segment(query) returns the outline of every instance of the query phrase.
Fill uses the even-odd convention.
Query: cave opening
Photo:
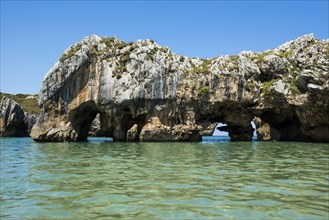
[[[215,129],[213,134],[212,136],[222,137],[223,138],[228,138],[229,140],[229,134],[227,130],[223,131],[225,130],[219,130],[220,128],[227,127],[228,125],[224,123],[218,122],[217,121],[216,129]]]
[[[214,130],[213,135],[212,133],[211,139],[214,141],[231,141],[231,136],[230,138],[229,131],[230,127],[228,124],[220,122],[217,122],[217,123]],[[252,136],[251,141],[257,141],[256,126],[257,125],[253,122],[255,121],[251,121],[250,123],[253,130],[253,132]],[[206,139],[205,137],[204,139]]]
[[[101,114],[100,112],[96,114],[96,115],[90,126],[88,134],[88,141],[91,142],[113,142],[113,138],[108,136],[104,130],[102,128],[101,118]]]
[[[87,139],[90,129],[91,125],[95,118],[98,113],[100,112],[96,105],[94,101],[89,101],[82,104],[70,113],[69,117],[73,128],[74,130],[77,134],[77,141],[87,141]]]
[[[228,131],[221,131],[217,128],[226,127],[229,125],[220,122],[216,122],[216,123],[213,130],[211,135],[209,136],[202,136],[202,142],[225,142],[230,141],[230,139]]]

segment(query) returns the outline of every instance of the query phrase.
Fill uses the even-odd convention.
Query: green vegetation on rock
[[[164,53],[167,53],[169,49],[165,47],[160,47],[160,49],[158,49]]]
[[[277,53],[276,55],[282,58],[287,58],[287,59],[291,57],[293,53],[293,51],[288,49],[286,50],[282,53]]]
[[[210,72],[209,67],[211,63],[211,60],[204,59],[202,63],[203,64],[201,64],[197,66],[193,66],[192,64],[193,68],[189,71],[189,73],[194,74],[209,74]]]
[[[120,60],[121,62],[125,62],[129,60],[130,58],[129,54],[126,54],[122,56]]]
[[[298,94],[302,94],[302,93],[295,84],[291,84],[293,85],[290,85],[290,90],[295,93]]]
[[[73,56],[77,51],[81,49],[81,45],[74,45],[70,47],[69,50],[60,57],[60,62],[64,62],[67,59]]]
[[[269,88],[272,84],[278,80],[279,79],[272,79],[274,80],[267,81],[262,83],[263,92],[266,96],[269,92]]]
[[[273,53],[273,51],[271,50],[267,51],[264,51],[266,52],[259,53],[257,58],[258,58],[256,62],[257,64],[258,62],[258,64],[263,62],[266,60],[264,58],[269,55]]]
[[[253,79],[249,79],[247,82],[248,87],[253,89],[254,87],[255,89],[255,81]]]
[[[239,70],[239,56],[235,55],[234,56],[230,56],[230,61],[233,65],[234,66],[228,69],[231,70],[231,71],[234,70]]]
[[[230,61],[235,64],[237,64],[239,59],[239,56],[235,55],[231,56],[230,57]]]
[[[30,114],[39,114],[40,110],[38,104],[38,102],[37,95],[21,94],[15,94],[17,95],[5,93],[0,93],[0,99],[2,99],[2,97],[6,97],[15,101],[21,106],[24,110],[25,111]],[[29,98],[27,99],[28,96],[36,96],[36,98]]]
[[[323,50],[324,52],[325,57],[329,60],[329,43],[325,45]]]
[[[102,54],[103,52],[103,50],[98,50],[98,44],[95,44],[91,46],[90,49],[90,54],[93,56],[91,57],[96,57]]]
[[[127,44],[127,43],[123,41],[119,41],[116,46],[117,48],[121,50],[123,48],[128,45]]]
[[[103,44],[104,42],[106,46],[109,47],[113,46],[114,43],[116,38],[114,37],[104,37],[104,39],[103,37],[101,41]]]
[[[209,92],[209,87],[208,86],[204,86],[198,90],[197,93],[199,95],[203,95]]]

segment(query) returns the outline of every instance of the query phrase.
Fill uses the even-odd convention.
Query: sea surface
[[[0,219],[170,219],[329,219],[329,144],[282,142],[229,142],[227,138],[209,137],[198,143],[113,143],[101,138],[93,138],[84,143],[37,143],[29,138],[1,138],[1,193],[0,198],[1,206]]]

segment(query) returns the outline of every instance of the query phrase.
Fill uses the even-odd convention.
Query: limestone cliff
[[[31,135],[35,141],[79,141],[86,140],[90,126],[95,117],[99,112],[102,133],[118,141],[154,141],[158,140],[189,141],[200,140],[200,134],[212,133],[216,122],[226,123],[231,140],[251,140],[253,129],[250,122],[256,117],[262,122],[258,124],[276,131],[275,139],[261,134],[259,138],[295,141],[320,141],[329,142],[329,40],[318,40],[312,35],[306,35],[275,48],[261,53],[248,51],[244,51],[235,56],[225,55],[210,59],[191,58],[174,54],[166,47],[161,47],[151,40],[139,40],[135,42],[126,43],[113,37],[109,38],[92,35],[69,47],[45,76],[39,95],[40,117],[33,129]],[[259,127],[258,132],[271,131]]]
[[[0,136],[7,137],[27,137],[31,131],[32,127],[35,123],[37,119],[36,115],[26,113],[21,107],[18,103],[6,97],[2,97],[0,101],[0,108],[1,112],[0,117]]]

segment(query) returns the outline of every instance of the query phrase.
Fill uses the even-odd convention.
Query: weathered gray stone
[[[260,66],[261,75],[259,77],[260,81],[266,81],[278,78],[285,74],[287,72],[287,68],[289,65],[289,61],[288,63],[287,59],[279,57],[275,55],[268,55],[263,58],[263,61]]]
[[[200,132],[200,135],[205,136],[212,136],[217,126],[217,123],[212,123],[208,121],[203,121],[196,123],[203,128],[203,131]]]
[[[323,89],[322,88],[321,86],[310,83],[310,84],[307,85],[308,90],[312,92],[319,92]]]
[[[96,137],[100,137],[104,136],[103,131],[102,133],[101,127],[100,114],[97,114],[90,127],[89,131],[88,136]]]
[[[139,125],[135,124],[127,131],[127,141],[131,142],[136,141],[137,141],[139,137],[138,134],[138,126]]]
[[[36,115],[30,115],[25,112],[18,103],[8,98],[4,97],[3,97],[0,102],[0,108],[1,112],[0,117],[0,136],[7,137],[27,137],[31,131],[32,127],[36,123],[37,117]]]
[[[278,93],[282,94],[283,95],[287,95],[289,91],[289,85],[286,83],[282,82],[282,80],[279,80],[273,84],[274,90]]]
[[[272,127],[267,123],[263,122],[260,118],[256,117],[254,120],[256,127],[257,140],[263,141],[276,140],[280,140],[280,133],[276,128]]]
[[[326,135],[329,128],[328,74],[329,64],[327,55],[329,48],[329,40],[317,40],[313,35],[306,35],[272,50],[263,53],[243,52],[236,56],[225,55],[210,59],[190,58],[173,54],[168,48],[160,46],[149,40],[141,40],[128,44],[114,38],[103,38],[93,35],[70,47],[46,75],[39,96],[41,111],[40,117],[32,130],[31,136],[38,141],[75,141],[86,140],[90,126],[96,115],[100,113],[100,127],[105,136],[113,137],[114,141],[156,141],[160,140],[173,141],[188,141],[199,140],[208,128],[204,124],[210,125],[219,122],[227,124],[227,130],[232,140],[251,140],[253,130],[250,123],[254,117],[258,117],[276,131],[277,135],[271,135],[270,140],[275,136],[282,140],[292,140],[329,141],[329,137],[319,137],[316,132]],[[157,118],[161,124],[155,123],[152,118]]]
[[[31,114],[25,113],[25,118],[24,120],[27,125],[27,134],[30,134],[32,130],[32,128],[38,119],[38,115],[34,114]]]
[[[296,83],[298,88],[303,92],[312,91],[313,88],[319,88],[322,86],[329,85],[326,83],[326,79],[321,77],[321,76],[314,71],[310,70],[303,70],[296,78]],[[311,85],[311,86],[308,85],[312,84]]]
[[[197,126],[192,127],[185,125],[178,125],[171,127],[163,125],[157,117],[151,117],[147,124],[142,128],[140,135],[140,141],[199,141],[201,140],[201,136],[199,133],[199,129],[201,128],[197,128]]]

